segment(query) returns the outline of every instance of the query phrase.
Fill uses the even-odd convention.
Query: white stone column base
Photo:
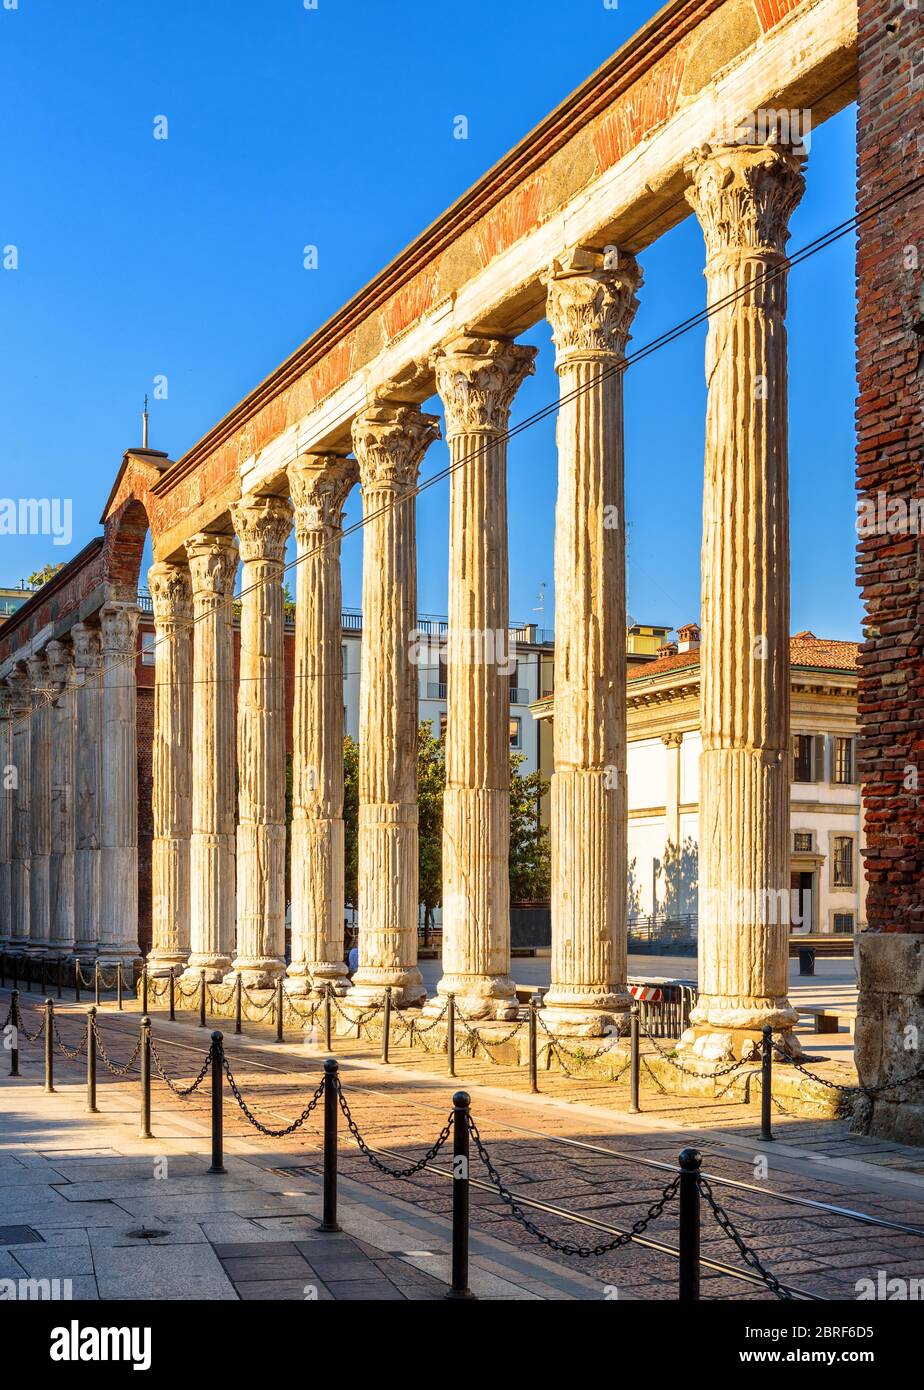
[[[479,1019],[511,1020],[516,1019],[519,1007],[517,999],[515,981],[508,975],[476,975],[456,973],[443,975],[437,987],[437,995],[429,1001],[424,1011],[428,1016],[434,1016],[442,1012],[448,995],[454,995],[457,1008],[468,1019]]]
[[[421,1004],[426,998],[426,989],[419,971],[416,967],[398,968],[372,967],[360,967],[354,975],[352,985],[344,997],[344,1005],[365,1008],[383,1003],[387,988],[392,987],[392,1006],[402,1008]]]
[[[147,971],[149,978],[169,976],[171,969],[178,972],[184,970],[188,963],[188,953],[184,951],[153,948],[147,958]]]
[[[735,1060],[756,1060],[760,1057],[763,1036],[761,1028],[719,1028],[712,1024],[693,1025],[683,1033],[677,1045],[677,1052],[709,1062],[720,1063]],[[801,1043],[788,1026],[778,1030],[774,1028],[774,1042],[791,1060],[798,1060],[802,1055]],[[774,1063],[780,1060],[778,1053],[774,1052]]]
[[[278,979],[285,974],[285,962],[272,956],[254,959],[238,958],[231,963],[231,968],[222,978],[229,983],[233,983],[237,975],[241,975],[244,985],[249,989],[274,989]]]
[[[617,1029],[626,1018],[631,1002],[628,993],[618,990],[604,992],[578,988],[568,989],[561,986],[551,988],[544,996],[540,1017],[546,1029],[557,1036],[602,1037]]]
[[[189,955],[182,978],[190,978],[201,979],[201,973],[204,969],[207,983],[221,983],[226,979],[231,968],[231,959],[228,955],[199,953],[194,952]]]

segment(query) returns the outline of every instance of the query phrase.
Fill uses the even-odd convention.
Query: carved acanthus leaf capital
[[[554,266],[547,276],[547,317],[552,328],[558,367],[573,359],[622,358],[638,303],[635,293],[642,283],[641,269],[632,256],[620,252],[617,265],[610,265],[602,254],[585,252],[580,257],[573,255]]]
[[[732,255],[783,255],[789,235],[788,222],[804,191],[806,181],[801,171],[806,155],[799,149],[783,145],[721,144],[701,147],[685,167],[692,181],[685,195],[703,227],[708,258]]]
[[[88,672],[98,669],[101,657],[101,635],[99,629],[90,627],[82,623],[76,623],[69,629],[74,648],[75,665],[79,671]]]
[[[28,714],[31,708],[31,682],[28,671],[21,665],[17,665],[13,671],[7,678],[7,685],[10,695],[11,714],[15,718],[21,719],[24,715]]]
[[[31,690],[31,697],[33,709],[41,708],[47,701],[50,690],[50,677],[46,654],[44,650],[30,656],[26,662]]]
[[[158,562],[148,570],[148,586],[156,622],[160,623],[192,620],[192,584],[188,566],[174,562]]]
[[[238,538],[241,558],[244,562],[262,561],[284,564],[286,543],[292,528],[293,509],[289,499],[276,496],[252,495],[242,499],[230,508],[231,520]]]
[[[299,543],[306,544],[311,536],[340,529],[347,496],[360,475],[356,459],[333,455],[301,455],[289,466],[287,472],[295,514],[296,535]]]
[[[355,417],[352,430],[354,447],[363,488],[378,487],[410,488],[416,483],[420,463],[429,445],[441,436],[438,417],[420,411],[416,406],[381,403],[366,408]]]
[[[509,340],[463,336],[450,341],[437,351],[433,359],[438,391],[444,407],[448,438],[468,433],[505,433],[508,427],[510,407],[517,390],[526,376],[535,373],[534,362],[538,349],[514,343]]]
[[[239,561],[239,554],[236,538],[229,535],[201,532],[194,535],[184,543],[189,563],[192,592],[194,596],[221,599],[232,595]]]
[[[49,676],[52,683],[60,689],[71,683],[74,677],[74,652],[71,643],[52,638],[48,643],[46,648]]]
[[[124,657],[134,656],[136,648],[139,611],[136,604],[115,602],[104,605],[99,612],[102,649],[104,653]]]

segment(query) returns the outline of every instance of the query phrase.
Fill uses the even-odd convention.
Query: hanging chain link
[[[777,1298],[784,1301],[793,1301],[793,1294],[764,1266],[756,1252],[747,1245],[735,1227],[732,1219],[715,1197],[711,1185],[701,1173],[698,1178],[698,1186],[719,1226],[737,1247],[745,1263],[754,1271]]]
[[[497,1061],[491,1050],[492,1047],[505,1045],[515,1037],[523,1026],[525,1020],[518,1019],[512,1028],[502,1038],[492,1039],[490,1044],[484,1039],[479,1030],[470,1026],[470,1022],[457,1006],[455,1012],[456,1018],[461,1022],[464,1032],[475,1041],[476,1051],[479,1045],[492,1065],[504,1065]]]
[[[223,1068],[231,1091],[238,1105],[252,1126],[268,1137],[281,1138],[292,1134],[303,1126],[318,1104],[324,1092],[324,1081],[319,1084],[309,1103],[298,1118],[285,1128],[272,1129],[260,1122],[249,1108],[236,1082],[227,1059],[223,1056]]]
[[[47,1016],[43,1013],[41,1022],[35,1033],[30,1034],[25,1025],[21,1012],[18,1015],[17,1027],[28,1042],[36,1042],[42,1037],[45,1031],[46,1021]]]
[[[150,1038],[150,1047],[155,1066],[161,1079],[175,1095],[182,1099],[186,1099],[199,1088],[208,1072],[213,1057],[213,1046],[209,1048],[199,1072],[193,1082],[188,1087],[178,1087],[167,1074],[161,1061],[153,1038]]]
[[[690,1068],[661,1048],[646,1023],[642,1023],[642,1028],[649,1042],[651,1042],[660,1057],[681,1073],[701,1079],[712,1079],[727,1075],[744,1067],[753,1065],[753,1060],[738,1059],[709,1071],[699,1071],[694,1068]]]
[[[395,1178],[406,1179],[421,1171],[437,1156],[447,1141],[452,1131],[453,1117],[451,1111],[446,1123],[434,1143],[423,1157],[414,1163],[402,1169],[394,1169],[383,1163],[369,1147],[363,1137],[352,1115],[338,1077],[336,1085],[339,1105],[351,1134],[361,1152],[371,1164],[383,1174]]]
[[[106,1067],[113,1075],[122,1076],[126,1075],[133,1069],[140,1052],[141,1046],[140,1038],[136,1043],[132,1053],[125,1065],[118,1065],[110,1059],[104,1047],[98,1025],[94,1019],[92,1026],[98,1052]]]
[[[55,1018],[53,1025],[55,1040],[61,1052],[70,1060],[74,1060],[82,1054],[87,1044],[90,1028],[89,1021],[86,1025],[83,1036],[79,1044],[76,1048],[72,1049],[65,1044],[60,1034],[58,1026],[57,1018]]]

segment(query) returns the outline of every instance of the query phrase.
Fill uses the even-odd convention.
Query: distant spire
[[[144,408],[142,416],[142,449],[148,449],[148,430],[149,426],[148,403],[148,397],[145,393],[144,400]]]

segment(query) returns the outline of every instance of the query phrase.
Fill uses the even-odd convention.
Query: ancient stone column
[[[12,720],[11,693],[5,684],[0,684],[0,946],[9,945],[12,935],[11,869],[13,804],[15,769],[13,763],[12,740],[13,725]]]
[[[52,715],[52,760],[50,862],[50,949],[58,955],[72,954],[75,946],[75,856],[76,834],[75,799],[76,737],[76,676],[73,647],[70,641],[51,640],[47,647],[49,674],[55,693]]]
[[[693,183],[686,194],[702,225],[706,241],[708,302],[712,307],[737,294],[710,317],[706,351],[707,405],[703,518],[701,688],[699,998],[684,1045],[704,1057],[717,1059],[750,1053],[765,1024],[783,1032],[786,1043],[797,1016],[787,1000],[789,913],[789,567],[786,300],[785,250],[788,220],[803,191],[802,158],[781,146],[733,145],[702,149],[687,168]]]
[[[287,988],[299,994],[328,982],[345,983],[347,970],[344,958],[344,897],[342,591],[340,564],[343,506],[359,472],[355,460],[334,456],[306,455],[289,465],[288,476],[294,508],[298,559],[296,589],[291,852],[291,958]]]
[[[155,621],[155,693],[152,762],[152,802],[153,824],[152,857],[152,947],[147,962],[153,974],[184,966],[190,951],[190,839],[192,827],[192,604],[190,574],[187,564],[164,562],[153,565],[147,573]]]
[[[32,950],[47,951],[50,932],[50,890],[49,886],[51,837],[51,698],[46,654],[42,652],[28,658],[27,666],[31,687],[31,761],[30,880],[29,941]]]
[[[231,508],[242,560],[240,661],[238,724],[239,815],[237,837],[237,953],[233,967],[250,987],[270,987],[284,971],[285,893],[285,781],[284,606],[282,582],[286,541],[292,526],[292,508],[289,500],[273,496],[250,496]]]
[[[76,749],[75,839],[75,954],[82,958],[95,956],[100,930],[101,855],[100,833],[102,756],[101,744],[102,710],[101,637],[100,630],[77,622],[70,631],[75,657],[77,742]]]
[[[558,479],[555,537],[555,657],[554,772],[551,780],[552,922],[551,986],[544,1000],[543,1020],[552,1031],[599,1036],[628,1005],[626,914],[627,846],[626,733],[626,622],[623,382],[621,369],[642,275],[632,257],[620,255],[614,267],[598,253],[578,250],[561,259],[548,278],[548,316],[553,332],[561,398],[557,429]]]
[[[348,998],[359,1005],[380,1001],[388,985],[398,1005],[419,1003],[426,993],[417,965],[418,884],[417,803],[417,671],[411,658],[416,619],[416,503],[414,491],[422,456],[439,433],[438,420],[412,406],[381,403],[362,411],[353,422],[353,441],[360,474],[364,520],[362,600],[363,634],[360,692],[360,739],[358,867],[359,966]]]
[[[101,874],[99,952],[101,963],[131,962],[139,956],[138,929],[137,758],[136,699],[136,653],[139,612],[135,602],[112,601],[99,610],[102,646],[100,870]]]
[[[11,945],[16,948],[26,948],[29,942],[30,928],[31,810],[31,716],[32,712],[31,689],[28,673],[19,665],[7,681],[11,696],[13,789],[11,853]]]
[[[193,617],[192,697],[191,948],[187,970],[195,975],[205,968],[208,980],[218,981],[229,971],[235,947],[236,903],[235,881],[236,773],[232,603],[239,553],[234,536],[200,532],[186,542],[192,585]]]
[[[509,679],[514,659],[509,640],[506,465],[506,433],[512,400],[523,379],[534,370],[535,349],[504,340],[462,336],[448,343],[435,359],[437,386],[444,407],[451,465],[449,560],[449,624],[447,654],[446,782],[443,831],[443,973],[438,994],[454,993],[464,1013],[471,1017],[509,1017],[516,1007],[515,986],[510,974],[509,873]]]

